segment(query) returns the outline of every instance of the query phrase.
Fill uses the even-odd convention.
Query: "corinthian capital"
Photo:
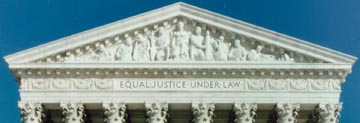
[[[63,121],[66,123],[84,123],[84,122],[83,118],[85,117],[84,112],[84,107],[82,103],[78,103],[71,102],[67,103],[61,103],[60,106],[63,111],[62,113],[63,117]]]
[[[276,105],[277,117],[278,115],[277,123],[296,123],[296,117],[298,116],[298,112],[300,109],[300,104],[284,103],[279,103]]]
[[[333,104],[330,103],[326,104],[319,104],[319,105],[315,110],[315,114],[318,120],[318,123],[337,123],[339,122],[340,112],[342,108],[342,103],[337,103]]]
[[[213,119],[215,115],[214,116],[215,104],[213,103],[207,103],[202,102],[198,103],[192,103],[192,110],[194,119],[193,120],[194,123],[212,123],[213,121]]]
[[[40,103],[26,102],[20,102],[18,105],[18,106],[20,109],[21,119],[22,117],[22,123],[42,123],[42,117],[44,116],[43,111],[43,109]]]
[[[234,109],[233,109],[235,113],[235,121],[233,122],[238,123],[254,123],[255,121],[254,117],[256,116],[257,104],[255,103],[235,103],[234,105]]]
[[[151,103],[145,103],[145,107],[147,119],[147,123],[167,123],[167,119],[168,115],[167,110],[168,112],[168,103],[164,103],[155,102]]]
[[[125,123],[125,118],[127,117],[126,112],[126,107],[125,103],[117,103],[112,102],[108,103],[103,103],[104,115],[106,116],[105,118],[105,122],[108,123]]]

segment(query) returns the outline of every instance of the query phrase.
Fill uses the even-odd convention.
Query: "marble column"
[[[192,103],[193,120],[194,123],[212,123],[213,121],[213,119],[215,115],[214,116],[215,104],[213,103],[207,103],[202,102],[198,103]]]
[[[168,103],[164,102],[164,103],[155,102],[151,103],[146,102],[145,105],[145,107],[147,119],[146,118],[147,123],[167,123],[168,113],[167,114],[168,110]]]
[[[275,108],[275,111],[276,109],[278,120],[277,118],[277,123],[295,123],[297,122],[296,117],[298,116],[298,112],[300,109],[300,104],[286,103],[278,103]]]
[[[70,102],[68,103],[61,103],[60,106],[63,111],[62,110],[63,119],[64,123],[84,123],[84,120],[83,120],[85,116],[84,113],[84,107],[82,103],[78,103]]]
[[[256,116],[257,104],[255,103],[235,103],[234,106],[233,111],[234,109],[235,114],[235,118],[234,123],[254,123],[255,121],[254,117]]]
[[[124,123],[126,122],[125,118],[127,117],[126,111],[126,107],[125,103],[117,103],[112,102],[108,103],[104,103],[102,104],[104,111],[105,119],[105,123]]]
[[[44,116],[43,111],[43,107],[42,109],[41,103],[25,102],[20,102],[18,105],[20,109],[21,119],[22,123],[42,123],[42,117]]]
[[[326,104],[319,104],[319,105],[315,110],[315,115],[318,121],[318,123],[339,123],[340,112],[342,109],[342,103],[336,103],[334,104],[328,103]]]

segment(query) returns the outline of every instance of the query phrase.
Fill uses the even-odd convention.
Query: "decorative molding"
[[[296,118],[298,115],[298,113],[300,109],[300,104],[283,103],[278,103],[275,108],[275,109],[277,113],[277,123],[295,123],[297,122]]]
[[[72,84],[74,85],[74,89],[79,90],[88,90],[92,89],[91,87],[93,86],[93,82],[88,80],[91,80],[87,78],[81,79],[77,79],[71,78],[69,79]]]
[[[102,104],[104,111],[105,119],[105,123],[126,123],[127,114],[126,113],[126,107],[125,103],[119,103],[112,102],[108,103],[104,103]]]
[[[151,103],[147,102],[146,104],[145,102],[146,117],[147,115],[146,123],[167,123],[167,119],[169,115],[168,112],[168,103],[164,102],[164,103],[155,102]]]
[[[209,103],[201,102],[195,103],[193,102],[191,106],[191,109],[193,113],[193,123],[212,123],[215,116],[214,112],[215,110],[215,103]]]
[[[235,103],[234,106],[233,111],[234,109],[235,114],[235,118],[234,123],[255,123],[255,119],[254,119],[256,115],[257,105],[256,103],[248,103],[242,102],[244,103]]]
[[[84,107],[82,103],[79,103],[69,102],[67,103],[60,103],[60,106],[63,112],[62,111],[63,119],[64,123],[84,123],[85,114],[84,113]]]
[[[283,91],[306,92],[341,92],[340,81],[336,79],[180,79],[168,79],[160,78],[156,79],[148,78],[141,79],[119,78],[23,78],[21,81],[20,91],[25,91],[159,91],[163,90],[170,91],[216,91],[220,90],[225,91]]]
[[[167,67],[151,68],[142,68],[144,64],[141,66],[133,66],[130,64],[125,64],[121,66],[126,66],[129,68],[124,68],[118,69],[114,68],[119,64],[114,64],[111,69],[111,65],[103,68],[102,69],[98,68],[91,69],[77,68],[76,67],[72,68],[53,69],[49,68],[27,69],[18,69],[13,71],[17,77],[22,78],[48,78],[59,77],[70,78],[74,77],[91,78],[97,77],[104,78],[102,77],[112,78],[116,77],[117,78],[177,78],[181,77],[202,78],[225,78],[223,77],[232,78],[290,78],[327,78],[343,80],[349,72],[340,69],[336,69],[318,68],[322,70],[315,70],[310,68],[298,69],[285,69],[286,67],[282,66],[282,68],[262,68],[266,66],[264,65],[249,65],[255,67],[244,67],[250,64],[236,65],[216,64],[214,65],[205,63],[203,64],[196,64],[189,66],[179,66],[175,65],[170,68],[171,64],[162,64]],[[189,67],[193,67],[197,66],[200,68],[187,68]],[[89,66],[94,66],[94,64],[89,64]],[[287,66],[293,68],[297,66]],[[218,66],[220,68],[215,68],[214,66]],[[236,68],[240,66],[244,66],[241,68]],[[274,65],[266,65],[268,67]],[[225,66],[228,68],[221,68]],[[314,67],[320,67],[318,66],[311,66]],[[77,65],[81,67],[81,64]],[[281,66],[280,64],[275,66]],[[152,66],[157,66],[155,65],[149,65]]]
[[[41,104],[42,103],[36,102],[19,102],[18,107],[19,105],[21,118],[22,123],[42,123],[42,118],[44,117],[43,108]]]

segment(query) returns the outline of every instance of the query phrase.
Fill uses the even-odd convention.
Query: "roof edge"
[[[252,63],[244,62],[239,63],[237,62],[229,62],[225,63],[221,62],[178,62],[173,63],[163,62],[124,62],[120,63],[116,62],[108,62],[104,63],[41,63],[43,64],[35,63],[21,63],[9,64],[9,69],[83,69],[113,69],[136,68],[153,68],[158,69],[179,68],[183,69],[188,68],[192,68],[196,69],[201,68],[209,69],[207,68],[222,69],[244,69],[248,68],[259,69],[288,69],[286,70],[295,69],[317,69],[322,70],[339,69],[351,71],[352,64],[342,63],[324,63],[326,64],[318,63],[294,63],[296,64],[288,63],[273,63],[251,62]],[[171,65],[171,67],[168,66]]]

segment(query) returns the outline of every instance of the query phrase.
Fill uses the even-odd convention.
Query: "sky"
[[[190,0],[183,2],[243,21],[316,44],[351,55],[356,57],[360,57],[360,0],[323,0],[275,0],[273,1],[265,0]],[[172,0],[85,0],[81,1],[69,0],[0,0],[0,55],[1,57],[61,38],[67,36],[122,19],[165,6],[180,1]],[[19,86],[14,77],[9,71],[8,67],[4,60],[0,58],[0,123],[15,123],[20,122],[20,118],[17,103],[19,96],[18,90]],[[358,82],[360,74],[360,65],[356,63],[351,74],[347,76],[346,81],[342,86],[341,100],[344,104],[341,114],[341,123],[359,123],[360,106],[358,106],[360,99],[360,83]]]

